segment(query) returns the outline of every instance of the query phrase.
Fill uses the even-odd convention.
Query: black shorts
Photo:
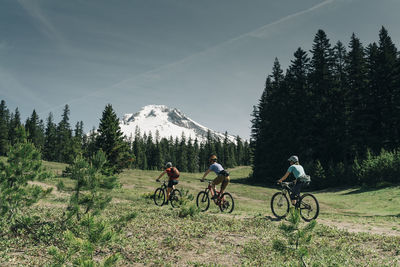
[[[172,180],[169,180],[168,184],[168,188],[172,188],[173,186],[178,184],[180,182],[176,179]]]
[[[292,193],[291,191],[290,197],[292,200],[295,199],[295,198],[300,196],[300,192],[303,187],[305,184],[305,183],[298,180],[297,181],[293,188],[292,189]]]

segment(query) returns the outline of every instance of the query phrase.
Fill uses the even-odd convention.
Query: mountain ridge
[[[197,139],[201,142],[206,142],[208,130],[210,132],[213,138],[225,139],[225,134],[215,131],[200,124],[191,119],[178,109],[176,108],[170,108],[165,105],[156,105],[154,104],[145,106],[138,112],[125,114],[120,122],[121,131],[126,137],[134,136],[137,129],[140,129],[141,133],[152,134],[154,137],[158,131],[159,138],[169,138],[171,137],[181,139],[183,133],[187,139],[192,138],[192,140]],[[231,142],[236,142],[236,137],[228,134],[228,140]]]

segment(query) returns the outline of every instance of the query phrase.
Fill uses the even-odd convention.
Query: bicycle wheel
[[[299,208],[300,210],[300,214],[303,219],[308,222],[317,218],[319,214],[319,204],[316,198],[311,194],[306,193],[308,194],[301,195]]]
[[[171,204],[171,206],[175,208],[175,207],[179,207],[181,204],[182,199],[182,195],[180,191],[181,190],[175,189],[173,190],[172,191],[170,195],[170,200],[169,200]]]
[[[233,211],[234,207],[234,200],[231,194],[227,192],[225,193],[223,193],[221,197],[221,202],[219,205],[220,210],[223,212],[231,213]]]
[[[271,203],[270,202],[272,212],[274,215],[276,217],[280,219],[285,218],[287,215],[289,211],[289,201],[286,195],[281,192],[277,192],[272,196]]]
[[[208,210],[210,203],[210,199],[208,193],[204,191],[202,191],[198,193],[196,200],[196,204],[199,209],[204,212]]]
[[[158,206],[162,206],[164,204],[165,200],[165,191],[161,188],[157,188],[155,191],[153,198],[154,198],[154,203]]]

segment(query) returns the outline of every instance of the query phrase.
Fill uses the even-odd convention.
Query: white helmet
[[[165,168],[168,168],[172,167],[172,163],[171,162],[167,162],[165,165]]]
[[[293,155],[287,160],[295,163],[299,161],[298,157],[294,155]]]

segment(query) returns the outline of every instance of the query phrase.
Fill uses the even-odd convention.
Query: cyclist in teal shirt
[[[299,164],[299,160],[297,156],[293,155],[288,160],[290,164],[290,166],[285,174],[282,178],[278,180],[278,183],[280,183],[287,179],[287,178],[292,172],[296,179],[295,182],[295,186],[294,186],[290,195],[292,203],[294,206],[296,203],[296,197],[300,195],[300,192],[302,188],[306,183],[310,182],[310,180],[309,176],[305,174],[304,168]]]

